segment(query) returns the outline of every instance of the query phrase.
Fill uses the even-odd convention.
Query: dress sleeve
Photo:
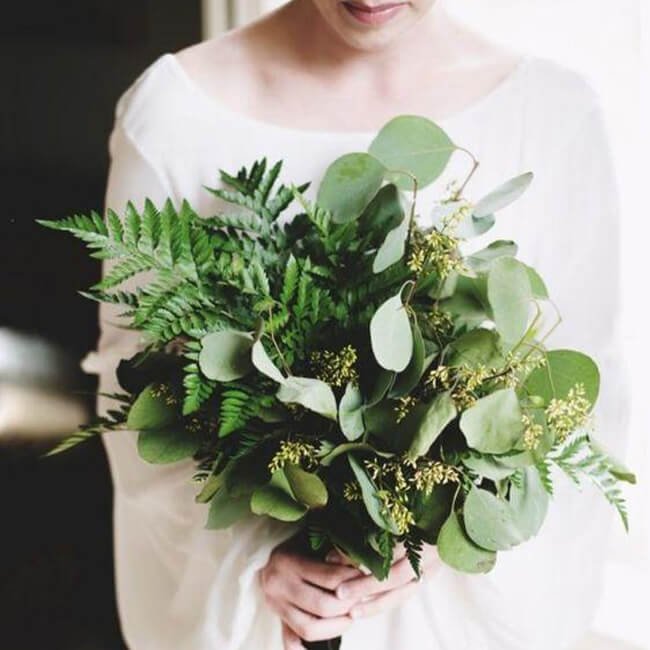
[[[626,435],[625,398],[619,330],[620,292],[619,214],[616,182],[601,110],[597,106],[590,110],[553,162],[554,172],[547,190],[551,195],[548,205],[553,211],[550,231],[539,234],[549,239],[539,267],[564,320],[547,344],[550,349],[569,347],[583,351],[595,359],[601,370],[601,392],[595,411],[594,435],[605,447],[619,452],[624,448]],[[551,502],[547,518],[538,537],[511,551],[499,554],[496,569],[483,580],[466,579],[467,593],[483,623],[485,648],[541,650],[570,648],[587,632],[599,600],[609,533],[613,525],[619,525],[614,510],[595,486],[586,483],[581,491],[560,472],[554,474],[555,495]]]
[[[193,461],[161,465],[151,465],[139,459],[136,446],[137,434],[133,431],[115,431],[104,437],[114,484],[114,524],[117,600],[124,637],[132,650],[177,650],[181,647],[196,650],[240,650],[262,647],[276,648],[281,646],[279,622],[264,607],[257,574],[267,561],[271,550],[294,531],[288,527],[252,516],[223,531],[206,530],[207,507],[194,503],[197,487],[191,480],[194,473]],[[111,161],[105,203],[121,216],[128,200],[140,209],[147,197],[160,206],[168,197],[177,206],[181,197],[174,196],[157,166],[118,119],[110,138]],[[123,309],[102,303],[100,310],[101,334],[97,350],[84,360],[85,371],[99,374],[99,393],[118,392],[115,370],[120,360],[134,354],[140,347],[138,333],[120,327],[118,315]],[[104,413],[112,401],[101,395],[98,399],[98,413]],[[132,290],[148,278],[141,275],[130,280],[125,288]]]

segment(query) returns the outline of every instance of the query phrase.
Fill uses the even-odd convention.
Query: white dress
[[[539,269],[565,319],[551,341],[553,347],[575,347],[595,356],[604,375],[598,418],[599,439],[615,451],[623,446],[624,428],[617,341],[619,232],[615,183],[598,100],[588,84],[576,74],[544,59],[528,57],[491,93],[464,111],[439,123],[458,144],[472,151],[482,162],[466,193],[474,200],[503,181],[528,169],[537,175],[529,191],[516,205],[499,213],[496,227],[477,241],[480,246],[496,239],[514,239],[520,246],[520,258]],[[224,532],[204,530],[206,507],[195,504],[190,462],[161,467],[146,464],[137,457],[134,433],[120,431],[104,438],[115,485],[115,548],[118,604],[123,632],[130,650],[281,650],[280,623],[264,604],[256,576],[272,549],[288,533],[281,525],[253,517]],[[501,553],[492,574],[468,577],[443,566],[411,600],[395,611],[355,623],[344,639],[343,648],[383,650],[559,650],[572,644],[587,630],[598,596],[607,531],[615,519],[601,495],[589,488],[581,492],[558,477],[555,500],[539,537],[510,552]],[[268,124],[229,109],[204,93],[187,75],[172,53],[156,59],[120,98],[110,142],[111,165],[105,204],[121,213],[128,199],[141,206],[145,196],[160,204],[169,196],[175,203],[186,197],[199,213],[207,216],[217,208],[217,200],[201,186],[216,186],[220,167],[231,173],[265,155],[270,161],[285,160],[281,178],[291,183],[312,180],[312,197],[327,164],[343,153],[366,150],[375,133],[309,131]],[[85,369],[99,374],[101,391],[116,391],[114,372],[118,360],[137,350],[137,335],[116,327],[116,309],[102,305],[99,349],[85,360]],[[435,198],[450,179],[464,177],[470,161],[457,152],[443,178],[418,194],[421,218],[425,223]],[[109,404],[99,398],[100,412]]]

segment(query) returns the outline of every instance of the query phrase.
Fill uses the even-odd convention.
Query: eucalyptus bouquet
[[[109,210],[104,221],[97,213],[41,223],[81,238],[97,258],[115,260],[112,269],[86,296],[124,306],[127,326],[143,333],[146,349],[120,364],[117,372],[124,394],[114,395],[117,407],[58,446],[57,452],[94,435],[122,429],[137,431],[139,455],[152,464],[194,459],[194,477],[201,485],[196,501],[209,505],[206,526],[219,530],[250,514],[299,523],[311,551],[323,554],[333,546],[382,580],[390,569],[395,544],[403,543],[416,575],[423,543],[436,544],[442,561],[462,572],[487,572],[494,566],[497,552],[510,549],[539,532],[552,490],[553,465],[577,482],[589,478],[628,522],[618,481],[634,477],[604,453],[593,440],[588,422],[600,388],[597,365],[580,351],[546,349],[541,316],[552,304],[539,273],[518,259],[514,241],[496,241],[474,254],[462,255],[460,243],[491,228],[496,212],[520,197],[533,178],[530,172],[512,179],[474,204],[462,194],[478,163],[429,119],[401,115],[383,126],[367,152],[350,153],[335,160],[326,171],[314,204],[304,197],[308,184],[276,187],[281,162],[268,169],[265,158],[233,175],[220,172],[225,189],[209,189],[233,208],[204,219],[185,201],[178,211],[169,200],[159,209],[147,200],[141,213],[130,203],[123,218]],[[465,182],[451,186],[433,209],[431,228],[417,225],[417,191],[439,177],[455,150],[468,155],[473,163]],[[127,278],[150,271],[156,278],[131,293],[118,288]],[[300,211],[287,221],[278,217],[294,203]]]

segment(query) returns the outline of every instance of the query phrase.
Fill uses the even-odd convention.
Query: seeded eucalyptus
[[[305,195],[308,185],[277,185],[282,163],[268,168],[265,158],[233,175],[221,171],[221,187],[209,190],[236,209],[202,218],[185,202],[178,209],[169,201],[157,207],[147,200],[141,212],[129,203],[125,215],[78,215],[43,225],[70,232],[87,243],[94,256],[115,261],[111,272],[86,295],[124,306],[126,325],[141,332],[148,347],[120,365],[119,407],[60,445],[55,452],[98,433],[138,436],[138,451],[148,463],[194,461],[199,503],[209,504],[208,528],[224,528],[251,514],[302,523],[315,551],[337,547],[384,579],[397,541],[404,543],[416,573],[423,543],[436,543],[442,560],[462,572],[489,572],[499,551],[509,549],[538,533],[552,492],[551,467],[557,467],[575,481],[592,480],[628,523],[618,481],[634,479],[596,445],[590,421],[601,381],[596,363],[580,352],[548,349],[538,316],[550,303],[542,278],[518,258],[514,242],[496,241],[469,256],[461,254],[460,243],[490,230],[498,212],[519,197],[533,180],[530,172],[515,177],[475,203],[462,194],[477,165],[436,205],[416,206],[417,191],[440,177],[452,155],[468,155],[436,125],[421,117],[402,116],[388,122],[366,152],[347,153],[328,167],[313,204]],[[150,271],[156,278],[131,293],[120,288],[126,279]],[[418,208],[433,211],[433,227],[423,230],[416,220]],[[283,223],[277,218],[293,205],[299,211]]]

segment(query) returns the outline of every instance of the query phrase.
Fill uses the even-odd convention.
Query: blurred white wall
[[[646,321],[647,271],[640,266],[648,259],[650,215],[646,196],[649,178],[647,158],[650,142],[647,120],[650,110],[648,95],[648,67],[641,65],[642,50],[648,58],[648,42],[641,43],[642,24],[650,28],[648,0],[439,0],[453,13],[475,29],[512,48],[550,58],[579,71],[588,77],[601,96],[609,128],[620,191],[623,237],[623,327],[631,404],[629,445],[625,460],[640,478],[639,486],[628,491],[631,526],[631,533],[627,536],[618,527],[614,532],[611,557],[607,569],[607,582],[596,623],[597,632],[650,648],[645,609],[650,581],[650,544],[648,530],[650,519],[650,446],[648,442],[650,422],[646,406],[648,400],[650,356],[646,342]],[[206,0],[205,4],[225,8],[230,4],[229,25],[239,25],[284,3],[278,0]]]

